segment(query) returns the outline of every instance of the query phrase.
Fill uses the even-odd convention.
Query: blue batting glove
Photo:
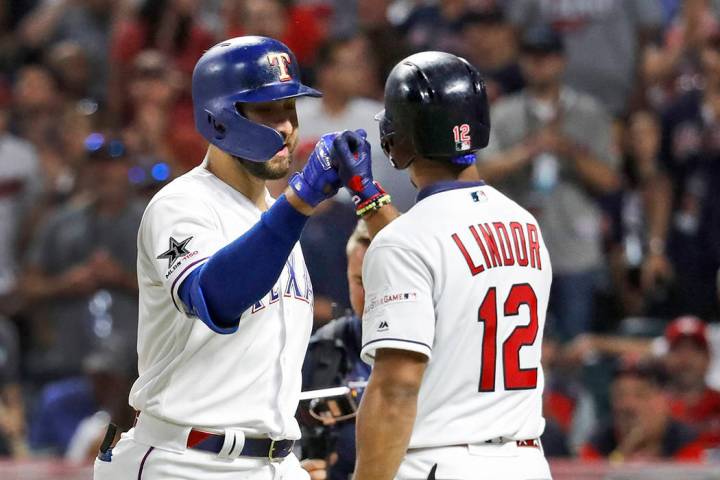
[[[301,199],[311,207],[315,207],[322,201],[335,195],[342,185],[337,172],[331,164],[331,153],[333,142],[339,132],[334,132],[322,136],[315,147],[302,171],[292,175],[289,180],[289,185],[297,195]]]
[[[333,140],[332,163],[338,170],[339,176],[343,184],[353,197],[354,202],[358,205],[383,193],[373,179],[372,170],[371,146],[366,139],[366,132],[361,129],[354,131],[344,131]]]

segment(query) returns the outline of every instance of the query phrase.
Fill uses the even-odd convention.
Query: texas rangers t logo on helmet
[[[279,80],[283,82],[291,80],[292,78],[289,72],[288,66],[292,63],[290,57],[287,53],[284,52],[280,53],[267,54],[268,62],[273,66],[277,65],[280,71]]]

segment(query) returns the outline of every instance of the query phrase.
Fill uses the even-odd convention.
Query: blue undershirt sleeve
[[[179,289],[179,296],[189,313],[198,317],[214,331],[221,334],[229,334],[237,330],[241,314],[248,308],[263,297],[275,285],[290,254],[298,240],[308,218],[296,210],[283,195],[263,214],[261,218],[251,229],[211,256],[206,263],[194,270],[182,283]]]

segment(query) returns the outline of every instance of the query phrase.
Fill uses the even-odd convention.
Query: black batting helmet
[[[466,156],[488,145],[490,130],[489,107],[484,83],[478,71],[464,59],[445,52],[428,51],[412,55],[398,63],[390,73],[385,86],[385,109],[376,116],[380,123],[381,146],[396,168],[405,168],[409,163],[398,166],[388,151],[392,145],[404,142],[410,145],[414,153],[423,157],[452,163],[467,164]]]

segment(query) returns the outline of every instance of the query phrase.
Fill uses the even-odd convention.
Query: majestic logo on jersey
[[[292,77],[289,72],[288,68],[291,63],[291,60],[288,54],[283,52],[284,53],[276,53],[267,55],[267,59],[271,66],[277,66],[279,70],[279,74],[278,79],[282,82],[290,81]]]
[[[378,333],[379,332],[385,331],[389,329],[389,325],[388,322],[383,320],[384,321],[381,321],[377,329]]]
[[[180,242],[179,242],[172,237],[170,237],[169,242],[169,249],[161,254],[156,258],[159,260],[164,259],[168,259],[168,269],[180,258],[185,255],[190,253],[186,248],[187,244],[191,241],[193,237],[190,237]]]

